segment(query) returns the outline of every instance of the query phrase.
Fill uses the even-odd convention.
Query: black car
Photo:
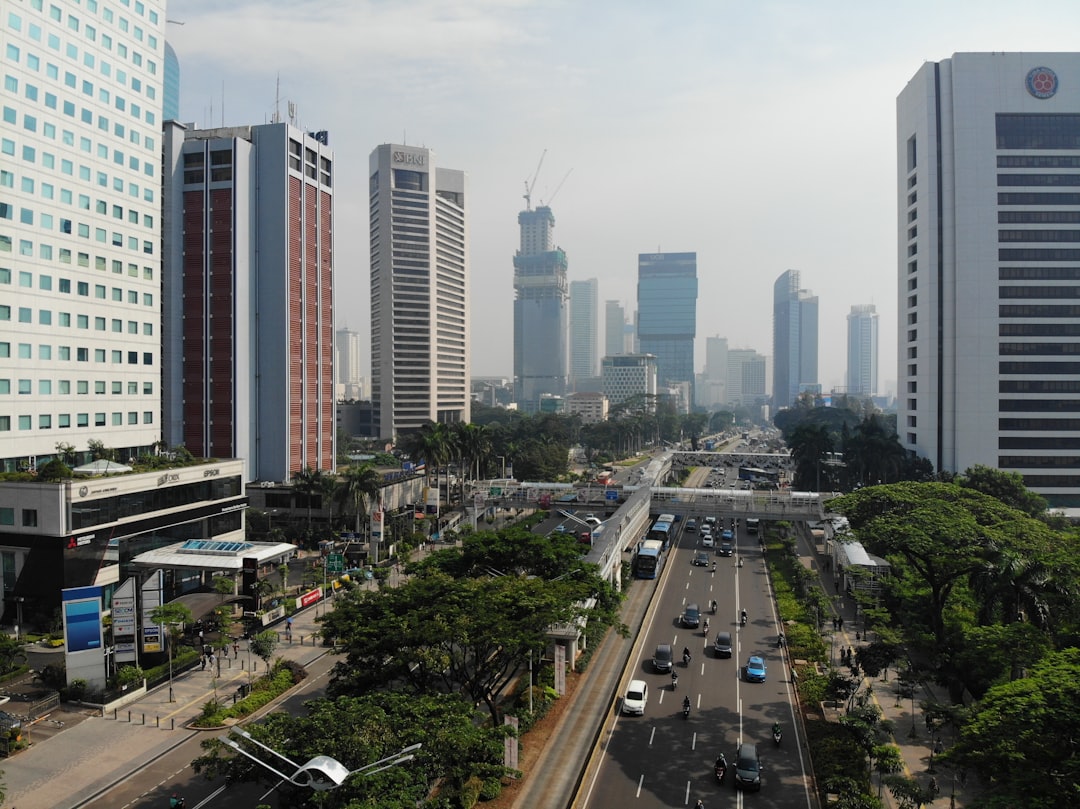
[[[691,563],[696,566],[709,566],[709,554],[703,551],[698,551],[695,555]]]
[[[700,624],[700,611],[697,603],[693,603],[687,605],[681,618],[681,622],[684,627],[691,628],[697,628]]]
[[[735,787],[755,791],[760,790],[760,773],[761,769],[755,743],[743,743],[738,749],[735,760]]]
[[[730,557],[733,555],[733,548],[732,543],[728,542],[722,542],[720,546],[719,552],[721,556]]]

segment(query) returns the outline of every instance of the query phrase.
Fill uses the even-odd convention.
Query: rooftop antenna
[[[222,93],[221,116],[221,126],[224,127],[225,125],[224,119],[225,101],[225,83],[223,79],[222,84]]]
[[[280,72],[278,72],[276,77],[275,100],[274,112],[271,121],[273,123],[281,123],[280,114]]]
[[[545,148],[542,153],[531,181],[525,180],[525,192],[523,196],[526,202],[526,210],[531,212],[531,199],[533,187],[534,187],[546,155],[547,149]]]

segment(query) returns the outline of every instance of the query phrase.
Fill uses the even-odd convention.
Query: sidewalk
[[[900,681],[894,668],[875,678],[863,677],[859,694],[869,694],[870,701],[882,711],[882,719],[892,723],[892,742],[899,748],[904,765],[902,775],[915,779],[924,787],[929,787],[933,779],[938,787],[938,796],[933,806],[963,807],[971,801],[971,793],[951,769],[932,766],[932,754],[936,741],[941,741],[939,751],[952,745],[954,731],[948,728],[939,729],[934,736],[928,731],[920,702],[950,702],[944,689],[930,682],[919,682],[912,692],[900,693]],[[863,631],[864,625],[857,615],[854,599],[845,597],[833,598],[833,613],[825,623],[825,629],[832,637],[833,665],[846,673],[850,670],[841,663],[841,650],[850,649],[856,652],[868,643]],[[819,577],[824,592],[831,595],[836,593],[833,577],[824,567],[824,548],[814,546],[800,533],[798,543],[799,555]],[[886,806],[896,809],[897,804],[886,786],[881,792]],[[841,628],[830,630],[832,618],[842,618]],[[873,780],[876,788],[877,778],[876,772]]]
[[[64,705],[65,711],[51,714],[48,727],[40,723],[29,728],[32,747],[0,763],[8,796],[3,805],[23,809],[75,809],[157,757],[196,734],[208,732],[187,729],[187,724],[201,713],[202,705],[217,694],[220,699],[231,700],[239,685],[265,672],[265,662],[247,652],[247,641],[239,641],[239,654],[234,657],[232,650],[220,662],[220,674],[196,667],[173,677],[171,703],[170,686],[167,682],[113,715],[102,717],[91,709],[79,710],[76,706]],[[315,605],[293,615],[292,642],[284,641],[284,623],[274,627],[283,638],[273,655],[308,665],[328,651],[312,633],[317,629]],[[323,615],[324,605],[318,605],[318,614]]]

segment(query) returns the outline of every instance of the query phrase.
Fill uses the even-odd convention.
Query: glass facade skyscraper
[[[689,401],[693,402],[694,374],[694,340],[696,336],[696,308],[698,292],[698,283],[696,271],[696,252],[639,254],[638,275],[638,333],[640,353],[656,356],[658,384],[662,387],[687,383],[690,392]]]
[[[594,278],[582,281],[574,281],[570,283],[570,307],[569,316],[570,338],[570,370],[571,386],[576,390],[579,381],[596,378],[599,370],[598,331],[599,304],[598,297],[598,280]]]
[[[878,315],[873,304],[852,306],[847,319],[848,328],[847,375],[846,389],[849,395],[868,397],[877,394],[878,380]]]
[[[773,406],[777,409],[792,406],[801,390],[818,389],[818,298],[808,291],[800,288],[800,274],[798,270],[789,270],[780,275],[774,285],[774,345]]]

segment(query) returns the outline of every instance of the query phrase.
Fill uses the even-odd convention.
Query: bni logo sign
[[[1040,99],[1047,99],[1056,94],[1058,87],[1058,79],[1054,71],[1046,67],[1036,67],[1027,73],[1026,84],[1028,92],[1033,96]]]

